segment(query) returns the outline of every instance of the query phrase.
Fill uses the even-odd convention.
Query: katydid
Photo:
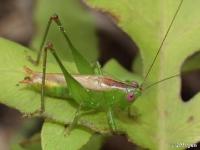
[[[162,81],[175,77],[176,75],[162,80],[145,87],[144,88],[144,84],[151,71],[154,64],[160,52],[170,30],[181,7],[183,0],[181,0],[175,13],[173,17],[166,33],[154,58],[145,76],[143,81],[140,85],[134,81],[130,83],[121,82],[116,80],[111,77],[104,76],[101,71],[100,67],[97,67],[99,70],[98,74],[95,74],[95,68],[90,65],[86,60],[79,52],[72,43],[60,21],[59,17],[57,15],[53,15],[49,20],[40,48],[36,62],[30,58],[30,60],[38,66],[43,52],[43,72],[36,72],[26,67],[25,68],[26,76],[23,81],[19,81],[28,85],[34,90],[41,92],[41,103],[40,114],[44,113],[45,109],[45,105],[44,100],[46,96],[58,97],[64,99],[71,98],[79,105],[77,111],[70,127],[71,129],[76,123],[81,109],[86,111],[91,110],[98,111],[102,111],[106,112],[109,124],[111,131],[116,132],[117,128],[115,121],[115,111],[119,109],[123,110],[129,108],[134,101],[141,95],[144,90]],[[54,50],[53,44],[49,42],[44,47],[50,26],[54,21],[59,28],[70,48],[75,62],[78,70],[81,75],[71,75],[64,66],[57,54],[55,48]],[[50,51],[54,57],[59,66],[63,73],[46,73],[47,55],[48,51]]]

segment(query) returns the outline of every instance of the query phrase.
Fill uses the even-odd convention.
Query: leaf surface
[[[47,123],[44,123],[42,131],[42,146],[44,150],[64,150],[62,149],[71,150],[77,150],[79,149],[88,142],[91,136],[91,134],[89,131],[78,129],[78,128],[71,131],[70,134],[66,134],[66,128],[62,125],[57,124],[49,122],[45,122]]]
[[[199,134],[200,130],[200,124],[199,120],[200,116],[200,112],[199,108],[200,104],[200,95],[198,94],[192,98],[189,102],[185,103],[180,99],[180,78],[177,77],[162,83],[144,92],[142,96],[134,104],[140,114],[138,120],[131,124],[125,124],[123,125],[130,139],[134,142],[146,148],[163,150],[170,149],[180,143],[191,144],[195,143],[200,140]],[[104,0],[100,1],[94,0],[85,0],[92,7],[100,11],[105,12],[113,16],[118,26],[132,38],[136,43],[140,50],[143,64],[143,75],[145,75],[156,53],[179,4],[181,1],[167,0],[168,1],[158,0],[154,1],[150,0],[126,0],[128,1],[120,0],[117,1],[113,0]],[[199,0],[192,1],[184,0],[183,4],[177,16],[170,32],[162,48],[162,50],[148,78],[146,85],[153,83],[167,77],[180,73],[181,67],[186,58],[198,51],[200,47],[200,15],[199,17],[200,11],[198,7],[200,4]],[[179,148],[184,148],[184,146]]]

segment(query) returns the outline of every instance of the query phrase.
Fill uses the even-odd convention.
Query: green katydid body
[[[41,106],[40,110],[41,114],[45,111],[44,97],[49,96],[58,97],[64,99],[70,98],[74,100],[78,105],[77,111],[73,120],[69,128],[71,129],[75,125],[77,121],[77,117],[81,109],[88,110],[102,111],[107,113],[108,123],[112,131],[118,131],[114,120],[114,111],[119,109],[124,109],[130,106],[133,101],[139,96],[141,95],[142,89],[144,89],[144,84],[156,60],[159,53],[160,52],[173,23],[176,17],[183,2],[183,0],[181,0],[177,10],[172,20],[157,52],[147,72],[141,85],[139,86],[136,82],[128,83],[121,82],[108,77],[105,77],[101,75],[95,75],[94,69],[90,64],[79,52],[73,45],[65,30],[60,21],[59,17],[56,15],[51,16],[47,25],[38,56],[36,61],[30,60],[34,63],[38,65],[41,57],[43,47],[47,37],[48,31],[53,20],[56,23],[64,37],[70,48],[75,62],[78,70],[80,74],[89,74],[87,75],[71,75],[64,66],[57,54],[54,48],[52,43],[47,43],[44,49],[43,69],[42,73],[32,71],[31,69],[25,68],[27,75],[21,83],[26,83],[33,90],[41,92]],[[52,73],[46,73],[47,52],[48,50],[51,52],[59,66],[62,71],[62,74]]]
[[[85,88],[89,91],[90,91],[90,95],[89,99],[84,99],[80,100],[78,99],[74,99],[78,104],[83,103],[82,105],[86,108],[104,110],[110,107],[125,109],[126,108],[141,94],[141,90],[136,82],[130,83],[126,83],[115,80],[110,77],[101,76],[93,75],[73,75],[73,78],[77,81]],[[56,97],[63,99],[71,98],[66,81],[63,74],[59,73],[46,73],[45,88],[45,92],[47,96]],[[36,91],[41,92],[42,78],[43,74],[40,72],[35,72],[30,69],[26,67],[25,70],[27,75],[26,76],[23,81],[19,81],[26,84],[32,89]],[[77,95],[79,94],[77,91]]]

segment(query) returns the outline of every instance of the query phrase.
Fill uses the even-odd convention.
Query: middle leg
[[[113,109],[110,107],[107,112],[107,115],[108,123],[112,131],[112,132],[116,132],[117,130],[117,129],[114,118]]]

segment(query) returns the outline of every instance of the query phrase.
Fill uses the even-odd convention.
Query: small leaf
[[[105,141],[105,137],[99,134],[94,134],[91,138],[89,142],[80,149],[81,150],[100,150],[104,141]]]
[[[43,150],[77,150],[79,149],[89,141],[92,135],[92,133],[88,131],[80,129],[77,128],[72,130],[71,132],[67,134],[66,132],[66,128],[64,126],[57,124],[49,122],[45,122],[42,129],[42,144]]]

